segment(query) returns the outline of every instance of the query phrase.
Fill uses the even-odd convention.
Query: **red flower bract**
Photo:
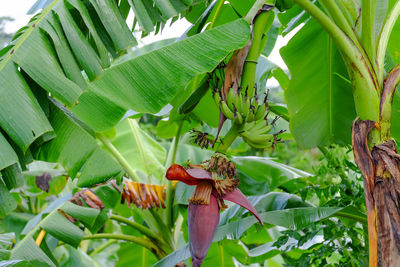
[[[197,167],[187,169],[174,163],[167,171],[166,176],[168,180],[177,180],[185,183],[189,185],[196,185],[196,189],[192,197],[189,201],[188,223],[189,237],[189,244],[193,267],[201,266],[214,237],[219,221],[219,210],[225,208],[224,199],[235,203],[249,210],[259,221],[262,226],[263,224],[254,207],[237,187],[238,183],[238,179],[213,179],[213,174],[202,168],[201,165],[194,165]]]

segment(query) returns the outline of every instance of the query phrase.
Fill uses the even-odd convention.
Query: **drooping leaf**
[[[59,4],[55,7],[55,11],[57,14],[66,37],[77,60],[82,69],[85,71],[90,80],[94,80],[98,76],[102,75],[103,72],[100,59],[85,37],[83,33],[79,28],[77,24],[74,20],[70,12],[66,6],[65,1],[63,4]],[[125,34],[121,34],[122,36]]]
[[[33,94],[30,90],[27,84],[20,73],[18,72],[17,67],[14,63],[10,62],[4,66],[0,66],[0,97],[1,101],[0,108],[0,126],[15,143],[20,147],[22,151],[26,151],[29,146],[38,138],[45,133],[52,131],[52,127],[48,121]],[[4,152],[5,153],[9,150],[5,149],[0,152],[5,157]],[[1,143],[5,146],[4,139]],[[12,153],[7,157],[12,157],[13,153]]]
[[[72,114],[66,109],[56,103],[52,105],[52,110],[50,119],[57,135],[55,139],[45,144],[38,149],[36,157],[41,160],[52,162],[59,162],[72,178],[80,171],[81,175],[79,181],[79,186],[87,186],[102,182],[120,173],[122,169],[116,161],[111,156],[101,149],[94,137],[81,127],[82,123]]]
[[[83,91],[80,87],[65,76],[56,56],[56,52],[54,51],[49,39],[36,28],[40,28],[40,22],[39,25],[29,32],[24,33],[25,39],[20,40],[21,43],[12,55],[10,55],[9,60],[11,59],[21,67],[29,76],[43,88],[50,93],[56,98],[66,104],[72,106]],[[0,73],[4,73],[6,69],[0,67]],[[7,62],[7,57],[2,63],[12,64],[11,62]],[[42,64],[37,64],[38,62],[42,62]]]
[[[96,219],[100,212],[100,210],[92,208],[79,206],[74,204],[70,202],[65,202],[61,208],[59,208],[69,215],[79,220],[85,225],[89,227],[92,227]]]
[[[38,0],[30,10],[31,14],[42,8],[42,11],[32,18],[28,25],[20,29],[16,34],[11,45],[1,53],[0,75],[3,81],[1,93],[5,94],[0,104],[1,108],[9,110],[0,113],[6,114],[14,120],[0,119],[0,126],[8,136],[12,140],[25,152],[31,143],[37,139],[39,144],[52,139],[52,129],[29,89],[36,92],[35,86],[40,87],[67,106],[72,106],[77,103],[78,98],[86,88],[85,73],[92,81],[103,73],[102,67],[109,67],[111,55],[115,57],[116,53],[136,44],[135,40],[124,19],[129,11],[129,5],[120,5],[121,13],[116,2],[112,1],[93,1],[85,2],[80,0],[60,1],[62,0],[46,1]],[[152,15],[153,26],[159,22],[164,23],[172,13],[166,10],[174,6],[174,12],[179,12],[189,7],[192,1],[164,1],[155,5],[146,1],[145,6]],[[103,107],[109,106],[108,113],[119,119],[112,119],[110,124],[114,125],[125,112],[124,108],[121,113],[121,107],[99,96],[93,101],[89,102],[93,105],[101,103]],[[97,113],[91,110],[84,114],[80,113],[84,119],[92,114]],[[46,97],[39,100],[41,106],[45,108],[47,101]],[[7,151],[2,149],[1,153],[2,159]],[[5,165],[10,165],[10,162],[0,162]],[[86,98],[82,97],[82,102],[86,103]],[[24,74],[24,78],[20,75],[20,71]],[[161,18],[162,13],[167,17]],[[8,153],[9,157],[14,153]]]
[[[290,116],[290,128],[291,132],[300,146],[309,148],[333,143],[346,144],[350,143],[350,129],[352,121],[356,116],[352,95],[351,85],[347,77],[347,72],[340,54],[329,37],[314,20],[310,20],[289,42],[287,46],[281,49],[281,54],[291,73],[291,80],[288,89],[284,92]]]
[[[93,6],[99,16],[104,27],[112,40],[114,45],[117,52],[128,48],[137,44],[137,42],[131,33],[120,12],[117,5],[115,1],[99,0],[89,0]]]

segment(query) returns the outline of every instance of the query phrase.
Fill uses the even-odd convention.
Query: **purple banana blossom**
[[[195,167],[187,169],[174,163],[167,171],[166,176],[168,180],[177,180],[185,183],[189,185],[195,185],[196,188],[192,197],[189,201],[188,223],[189,239],[189,245],[193,267],[197,267],[201,266],[211,244],[219,222],[219,211],[226,208],[224,200],[233,202],[249,210],[259,221],[262,226],[263,224],[254,207],[237,187],[238,183],[238,179],[213,179],[213,174],[201,167],[201,165],[191,165]]]

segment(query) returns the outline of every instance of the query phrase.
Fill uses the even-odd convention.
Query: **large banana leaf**
[[[21,29],[14,38],[13,43],[4,50],[0,68],[1,83],[0,87],[2,115],[0,119],[0,126],[23,151],[35,140],[47,132],[51,132],[52,128],[45,118],[27,84],[16,67],[16,63],[31,78],[54,97],[67,105],[72,106],[86,87],[81,70],[92,80],[103,73],[102,68],[109,65],[112,55],[135,44],[132,34],[121,16],[115,1],[91,1],[75,0],[67,1],[55,0],[53,1],[38,1],[37,8],[47,7],[32,19],[29,25]],[[186,5],[180,5],[180,8],[185,8],[191,3],[186,1]],[[92,18],[101,19],[94,22]],[[83,23],[85,27],[77,27]],[[89,42],[93,36],[94,42]]]
[[[317,22],[312,19],[289,41],[288,45],[281,49],[281,54],[290,71],[292,77],[288,89],[284,92],[290,116],[290,129],[299,145],[307,148],[334,143],[345,144],[350,143],[350,128],[353,120],[356,116],[352,95],[352,88],[342,59],[340,54],[326,32],[324,32]]]
[[[53,162],[59,162],[71,177],[75,177],[80,172],[78,184],[81,186],[87,186],[103,182],[114,176],[119,174],[122,170],[119,164],[105,151],[99,146],[95,138],[83,128],[83,124],[68,110],[57,103],[51,104],[51,111],[49,119],[52,124],[57,137],[51,141],[46,143],[38,148],[35,154],[36,158],[44,161]]]
[[[196,75],[212,71],[226,56],[230,52],[245,45],[249,37],[249,25],[243,20],[237,20],[232,22],[169,45],[110,67],[105,71],[103,76],[92,82],[89,88],[89,92],[83,94],[79,100],[79,104],[74,107],[72,111],[97,131],[103,131],[112,126],[122,117],[125,110],[132,109],[139,112],[156,113],[170,101],[178,91],[193,79]],[[99,109],[99,105],[105,105],[104,109]],[[90,93],[90,97],[85,96]]]

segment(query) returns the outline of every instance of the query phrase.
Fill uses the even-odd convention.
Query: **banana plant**
[[[232,197],[233,192],[240,192],[237,183],[210,197],[222,180],[228,180],[237,170],[242,177],[242,191],[255,192],[245,186],[252,178],[263,184],[263,194],[282,185],[289,180],[310,176],[305,173],[264,158],[251,157],[243,158],[230,155],[236,139],[240,138],[256,152],[272,149],[281,141],[291,136],[277,129],[279,116],[290,121],[290,129],[299,144],[307,147],[322,146],[335,142],[344,144],[350,140],[350,134],[342,125],[350,126],[356,114],[361,118],[353,124],[353,145],[356,161],[364,174],[369,226],[370,264],[388,265],[396,261],[397,205],[387,195],[396,199],[397,156],[390,132],[391,105],[394,90],[398,82],[398,66],[385,75],[384,60],[391,59],[389,37],[400,11],[399,1],[374,12],[376,2],[362,1],[361,7],[346,2],[320,1],[322,6],[303,0],[293,0],[299,5],[283,13],[278,13],[292,6],[288,1],[219,1],[66,0],[40,1],[30,11],[35,14],[28,25],[17,32],[11,44],[0,52],[0,217],[5,217],[17,207],[12,190],[17,190],[25,183],[22,173],[32,161],[58,162],[73,181],[77,194],[70,201],[76,204],[60,201],[41,213],[26,225],[21,240],[5,259],[12,261],[6,264],[40,263],[51,266],[58,264],[52,252],[83,256],[88,248],[87,239],[110,239],[131,242],[153,257],[151,261],[159,265],[170,266],[188,258],[187,247],[191,248],[194,263],[200,265],[212,240],[221,241],[228,233],[237,239],[257,221],[253,218],[229,208],[221,216],[219,228],[215,219],[224,206],[222,198],[234,200],[259,216],[262,222],[289,228],[298,227],[334,216],[343,216],[365,224],[365,218],[331,207],[307,207],[270,211],[243,197]],[[193,210],[213,211],[215,235],[196,243],[185,244],[186,198],[183,210],[177,202],[191,189],[164,180],[164,172],[175,163],[199,170],[206,176],[190,178],[210,178],[206,191],[212,203],[193,201],[189,204],[189,231],[198,226]],[[307,23],[281,52],[292,74],[288,87],[278,68],[273,72],[286,90],[285,95],[288,108],[272,104],[267,93],[262,95],[266,80],[257,76],[257,70],[274,44],[271,32],[276,28],[276,17],[287,22],[286,32],[302,21]],[[139,51],[136,47],[138,36],[161,32],[169,18],[174,21],[181,15],[193,24],[178,40]],[[167,122],[161,120],[159,124],[173,141],[162,146],[150,136],[131,118],[132,110],[141,114],[156,114],[166,106],[170,108]],[[214,137],[199,128],[192,132],[193,142],[205,149],[196,154],[182,144],[183,134],[203,122],[217,130]],[[225,154],[231,159],[214,168],[201,162],[216,159],[214,152]],[[133,234],[98,233],[104,225],[122,232],[128,227]],[[257,166],[274,174],[256,173],[248,176],[249,166]],[[65,250],[53,248],[60,245],[59,241],[81,248]],[[94,249],[93,255],[114,244],[112,240]],[[117,204],[121,198],[130,205],[135,204],[133,210]],[[126,21],[131,11],[135,14],[130,28]],[[308,68],[322,71],[307,75],[302,71]],[[334,106],[338,103],[345,106],[335,113]],[[305,10],[315,19],[308,19],[301,9]],[[353,88],[354,103],[351,99],[349,88]],[[382,251],[393,251],[392,256],[384,255]],[[85,187],[93,187],[94,196],[89,191]],[[124,176],[133,180],[122,182]],[[77,225],[87,228],[84,233]]]

